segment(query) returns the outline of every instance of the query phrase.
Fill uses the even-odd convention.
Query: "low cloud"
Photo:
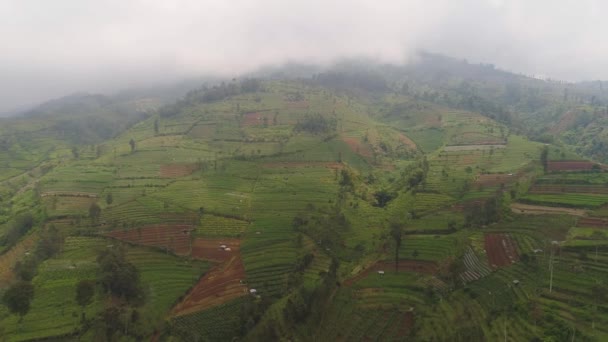
[[[326,1],[235,0],[231,1],[162,0],[107,0],[103,1],[73,0],[5,0],[0,3],[0,47],[0,112],[77,91],[108,92],[122,88],[170,81],[207,74],[238,75],[264,65],[295,61],[324,63],[341,57],[363,56],[396,63],[404,62],[419,48],[480,62],[491,63],[508,70],[569,80],[608,79],[608,47],[603,42],[603,33],[608,31],[608,22],[601,17],[608,9],[608,3],[588,0],[568,1],[484,0]]]

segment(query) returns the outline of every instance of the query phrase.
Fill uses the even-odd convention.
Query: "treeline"
[[[210,87],[204,86],[198,89],[190,91],[183,99],[179,100],[172,104],[166,105],[159,109],[159,115],[162,117],[170,117],[179,114],[184,107],[190,106],[199,103],[208,103],[221,101],[235,95],[258,92],[262,90],[262,83],[260,80],[252,78],[253,79],[245,79],[239,83],[233,82],[226,83],[226,82]]]
[[[387,82],[381,74],[372,71],[362,70],[354,70],[352,71],[330,71],[313,75],[313,83],[323,86],[342,90],[346,90],[356,88],[362,90],[373,92],[378,92],[385,91],[389,89]]]

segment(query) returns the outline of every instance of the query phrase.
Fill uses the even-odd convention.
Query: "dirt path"
[[[551,207],[547,206],[531,205],[519,203],[511,203],[511,209],[514,213],[523,214],[537,215],[550,214],[566,214],[576,216],[586,216],[587,214],[586,210],[561,207]]]

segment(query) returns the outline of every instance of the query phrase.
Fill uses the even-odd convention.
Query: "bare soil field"
[[[587,161],[548,161],[548,171],[552,172],[553,171],[578,171],[593,170],[593,165],[597,164]]]
[[[577,225],[579,227],[583,227],[602,228],[608,228],[608,218],[601,218],[583,217],[578,220]]]
[[[190,225],[179,225],[156,225],[146,226],[134,229],[126,230],[116,230],[104,235],[113,238],[126,241],[137,244],[148,246],[157,247],[170,250],[179,255],[188,255],[190,252],[190,235],[194,227]]]
[[[192,257],[219,262],[224,262],[229,260],[235,256],[240,255],[240,240],[232,238],[217,238],[213,239],[205,238],[198,238],[194,240],[192,247]]]
[[[413,141],[408,137],[402,134],[399,134],[398,139],[399,137],[399,141],[410,148],[410,149],[414,150],[418,147],[417,146],[414,141]]]
[[[373,157],[373,152],[370,146],[361,142],[359,138],[347,137],[343,137],[342,140],[349,146],[352,151],[358,154],[367,159],[369,159]]]
[[[508,266],[520,259],[519,257],[515,243],[507,234],[493,233],[485,234],[484,241],[485,248],[488,258],[488,262],[491,267],[495,269],[501,267]]]
[[[197,168],[196,164],[165,164],[160,166],[160,177],[167,178],[177,178],[189,175],[193,173]]]
[[[214,306],[222,304],[234,299],[248,294],[248,287],[241,282],[245,279],[245,271],[240,254],[237,253],[224,263],[215,267],[202,277],[181,302],[174,307],[171,312],[172,316],[178,316],[192,313],[204,310]]]
[[[27,252],[32,252],[38,238],[37,235],[32,234],[27,237],[19,242],[8,251],[0,256],[0,289],[6,286],[14,279],[14,275],[13,268],[16,262],[23,258]]]

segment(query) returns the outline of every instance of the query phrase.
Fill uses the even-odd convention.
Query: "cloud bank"
[[[341,57],[369,57],[396,63],[405,62],[415,51],[422,49],[480,62],[491,63],[508,70],[568,80],[608,79],[608,45],[602,43],[608,24],[601,15],[608,12],[608,2],[588,0],[434,0],[338,0],[334,1],[308,0],[103,0],[3,0],[0,4],[0,112],[77,91],[108,92],[127,87],[142,86],[205,74],[238,75],[264,65],[293,61],[325,63]]]

